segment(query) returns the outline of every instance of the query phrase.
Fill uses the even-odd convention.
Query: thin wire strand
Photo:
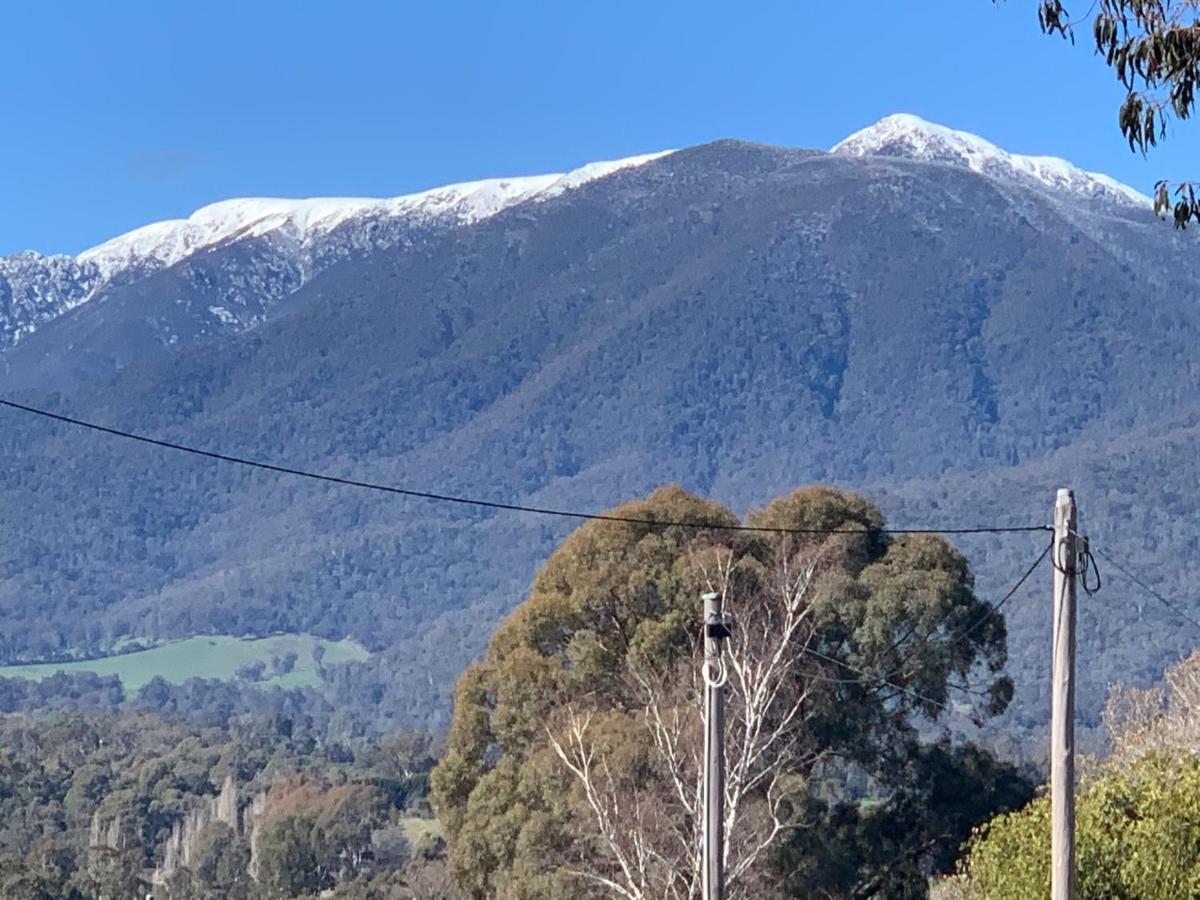
[[[1173,612],[1180,618],[1200,631],[1200,621],[1194,618],[1168,599],[1161,593],[1150,586],[1127,567],[1099,549],[1093,548],[1091,552],[1099,556],[1123,574],[1147,593]]]
[[[575,519],[666,527],[679,527],[712,530],[788,534],[863,534],[872,532],[894,534],[985,534],[1043,532],[1054,530],[1047,525],[940,528],[846,528],[812,529],[723,524],[694,521],[660,520],[520,505],[404,488],[308,471],[198,448],[118,429],[0,398],[0,406],[102,434],[209,459],[344,486],[433,501],[490,509]],[[840,679],[813,674],[806,677],[836,683],[853,683],[888,686],[940,710],[947,705],[889,680],[899,671],[882,676],[874,676],[845,662],[806,647],[803,651],[859,675],[859,679]],[[983,617],[951,640],[960,640],[988,619],[1012,598],[1049,552],[1051,543],[1007,594]],[[962,685],[948,684],[947,688],[983,696],[988,694]]]
[[[947,638],[947,643],[957,643],[988,621],[1009,602],[1048,556],[1053,546],[1051,541],[1004,596],[994,604],[990,604],[990,610],[970,625]],[[931,633],[922,638],[917,647],[905,657],[900,666],[880,676],[872,676],[862,671],[865,678],[838,678],[812,673],[805,673],[805,677],[824,682],[839,684],[884,684],[900,690],[906,690],[890,680],[900,674],[917,650],[931,642],[935,636]],[[989,692],[964,685],[948,683],[946,688],[977,696],[990,697]],[[859,671],[838,660],[805,647],[806,651],[854,671]],[[935,703],[931,698],[919,697],[926,702]]]
[[[944,709],[948,703],[930,698],[902,685],[896,684],[883,676],[873,676],[869,673],[850,664],[809,647],[803,647],[803,652],[842,667],[849,671],[861,676],[863,684],[879,685],[890,687],[938,709]]]
[[[439,502],[496,510],[528,513],[553,517],[645,525],[657,527],[676,527],[706,530],[787,534],[855,534],[876,533],[899,534],[987,534],[1031,532],[1053,530],[1047,525],[970,527],[964,528],[790,528],[744,525],[731,525],[696,521],[660,520],[603,513],[592,513],[521,505],[398,487],[319,473],[202,449],[105,426],[0,398],[0,406],[80,428],[164,449],[172,450],[205,458],[338,485]]]
[[[966,637],[990,619],[992,615],[998,612],[1017,594],[1020,589],[1039,567],[1053,549],[1054,543],[1052,539],[1037,558],[1001,600],[992,606],[988,613],[982,616],[971,625],[964,629],[952,638],[952,642],[956,642]]]
[[[1042,552],[1021,576],[1008,592],[995,604],[989,604],[990,608],[988,612],[981,616],[974,622],[949,638],[949,643],[956,643],[969,635],[979,627],[988,621],[1008,603],[1043,562],[1053,547],[1053,537]],[[915,645],[905,656],[898,667],[891,672],[888,677],[901,673],[917,651],[929,643],[935,637],[935,632],[930,632]],[[888,649],[889,653],[899,649],[899,645],[910,638],[915,627]]]

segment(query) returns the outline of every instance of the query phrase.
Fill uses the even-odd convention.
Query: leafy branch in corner
[[[1075,28],[1091,17],[1094,46],[1127,92],[1119,111],[1118,124],[1131,149],[1144,154],[1167,136],[1167,122],[1173,117],[1186,121],[1195,109],[1196,87],[1200,77],[1200,0],[1095,0],[1085,17],[1073,21],[1061,0],[1039,0],[1038,18],[1043,32],[1075,41]],[[1185,228],[1192,219],[1200,222],[1200,208],[1195,197],[1196,182],[1171,183],[1165,180],[1156,183],[1153,208],[1158,216],[1171,216],[1177,228]]]

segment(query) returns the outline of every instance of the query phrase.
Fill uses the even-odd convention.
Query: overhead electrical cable
[[[337,485],[450,504],[563,518],[665,527],[693,528],[699,530],[794,534],[858,534],[869,533],[904,534],[985,534],[1040,532],[1053,530],[1047,525],[925,528],[856,528],[797,528],[723,524],[699,521],[663,520],[604,513],[594,513],[515,504],[388,485],[310,471],[199,448],[106,426],[6,399],[0,399],[0,406],[75,427],[139,443],[214,460]]]
[[[861,677],[861,683],[865,685],[876,685],[888,687],[903,693],[923,703],[928,704],[936,708],[944,708],[946,703],[929,697],[904,686],[891,681],[885,675],[872,676],[869,672],[807,646],[800,649],[802,652],[841,667]]]
[[[1047,557],[1053,548],[1054,544],[1052,539],[1036,559],[1022,575],[1009,591],[996,603],[991,605],[989,612],[980,617],[970,625],[958,632],[951,639],[952,643],[963,639],[992,618],[997,613],[1013,598],[1024,584],[1033,574]]]
[[[1200,622],[1147,583],[1127,567],[1108,554],[1098,549],[1092,548],[1091,552],[1103,559],[1123,574],[1131,581],[1185,622],[1200,630]]]
[[[918,650],[932,642],[936,635],[932,632],[920,640],[915,647],[906,654],[899,666],[881,675],[873,676],[831,656],[806,648],[805,652],[860,674],[860,678],[843,678],[812,673],[805,673],[805,677],[818,681],[840,684],[885,685],[911,694],[912,692],[893,681],[895,677],[902,674],[904,668]],[[945,639],[946,643],[957,643],[988,621],[1009,602],[1048,556],[1053,546],[1051,541],[1003,597],[994,604],[988,604],[989,610],[970,625],[950,635]],[[990,692],[968,686],[947,682],[947,689],[983,697],[991,697]],[[943,706],[930,698],[913,694],[928,703]],[[892,646],[893,651],[910,636],[911,632]]]
[[[1025,571],[1002,598],[993,604],[988,604],[988,610],[967,626],[951,634],[945,639],[946,643],[955,644],[967,637],[980,627],[992,619],[1008,602],[1014,598],[1020,589],[1039,567],[1051,552],[1054,544],[1052,539],[1041,553]],[[921,649],[933,641],[937,634],[936,629],[923,637],[902,658],[899,665],[885,676],[889,679],[903,673],[905,667]],[[891,650],[896,650],[912,634],[911,630],[892,646]],[[958,690],[971,690],[955,685],[950,685]]]
[[[59,423],[154,447],[247,467],[338,485],[437,502],[571,519],[703,530],[795,534],[988,534],[1052,532],[1053,528],[1047,525],[926,528],[796,528],[724,524],[700,521],[656,519],[521,505],[400,487],[321,473],[199,448],[107,426],[1,398],[0,407],[41,417]],[[805,646],[803,652],[849,671],[859,678],[839,678],[808,673],[814,680],[851,684],[855,683],[888,687],[936,708],[943,708],[947,705],[891,680],[902,668],[876,677],[848,663]],[[1005,595],[974,623],[949,638],[952,643],[961,640],[990,619],[1014,596],[1047,556],[1053,546],[1052,541]],[[988,692],[956,684],[948,684],[946,688],[980,696],[990,696]],[[931,634],[923,638],[921,644],[931,642]]]

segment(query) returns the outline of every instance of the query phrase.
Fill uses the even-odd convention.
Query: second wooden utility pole
[[[724,618],[722,596],[716,593],[705,593],[702,598],[704,603],[704,653],[702,673],[705,687],[704,702],[704,745],[702,883],[702,900],[725,900],[724,848],[724,742],[725,708],[724,687],[726,680],[726,672],[722,658],[723,642],[731,635]]]
[[[1060,488],[1054,508],[1053,595],[1051,765],[1052,823],[1052,900],[1074,900],[1076,879],[1075,840],[1075,789],[1074,690],[1076,640],[1076,568],[1078,556],[1076,542],[1077,512],[1073,491]]]

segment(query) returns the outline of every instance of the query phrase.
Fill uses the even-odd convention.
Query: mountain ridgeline
[[[1200,610],[1186,573],[1200,558],[1195,440],[1200,427],[1200,261],[1192,232],[1173,232],[1130,190],[1062,163],[1011,156],[979,140],[906,117],[890,118],[827,153],[722,141],[644,160],[471,215],[347,220],[314,239],[285,228],[247,228],[198,245],[181,258],[121,271],[92,262],[24,255],[0,263],[0,394],[170,441],[397,486],[522,503],[598,510],[671,481],[743,510],[802,483],[827,482],[867,492],[898,526],[1046,523],[1055,487],[1074,486],[1095,545],[1129,562],[1185,610]],[[366,728],[444,721],[450,685],[572,523],[368,493],[205,461],[0,410],[0,663],[100,652],[124,639],[160,640],[196,634],[296,632],[361,641],[371,659],[326,669],[325,697]],[[1081,715],[1094,722],[1107,683],[1152,680],[1200,641],[1184,622],[1109,569],[1103,591],[1080,604]],[[1007,605],[1016,696],[1005,723],[1013,735],[1040,725],[1048,709],[1049,569]],[[956,538],[976,569],[981,597],[999,598],[1044,547],[1044,534]]]

